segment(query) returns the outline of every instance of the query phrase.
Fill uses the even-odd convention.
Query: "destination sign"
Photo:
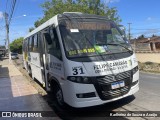
[[[73,23],[66,21],[66,25],[67,29],[79,29],[88,30],[86,29],[92,30],[96,30],[94,29],[99,30],[110,30],[111,29],[111,25],[108,21],[108,23],[104,23],[103,21],[103,23],[91,22],[81,22]]]

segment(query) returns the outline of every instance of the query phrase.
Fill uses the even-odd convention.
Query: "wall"
[[[144,63],[145,62],[149,62],[160,63],[160,53],[136,53],[136,58],[137,56],[138,61]]]

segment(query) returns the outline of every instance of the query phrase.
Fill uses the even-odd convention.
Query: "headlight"
[[[80,76],[69,76],[68,75],[67,80],[78,83],[91,84],[92,84],[92,79],[88,77]]]
[[[134,74],[139,70],[137,65],[136,67],[134,67],[132,71],[133,71],[133,75]]]

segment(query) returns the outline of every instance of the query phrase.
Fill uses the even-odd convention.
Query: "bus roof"
[[[109,19],[105,16],[101,16],[92,14],[85,14],[78,12],[63,12],[65,13],[56,15],[41,25],[35,29],[26,36],[23,38],[25,39],[30,36],[31,36],[36,33],[53,24],[54,23],[56,27],[58,24],[58,20],[65,19],[79,19],[77,18],[84,19],[100,19],[107,20]]]
[[[57,23],[55,25],[59,24],[57,22],[57,15],[53,17],[38,27],[31,32],[23,38],[25,39],[30,36],[31,36],[36,33],[42,30],[48,26],[52,25],[53,23]]]

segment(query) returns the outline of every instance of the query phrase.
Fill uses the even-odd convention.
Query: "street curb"
[[[146,73],[151,74],[160,75],[160,73],[156,73],[144,71],[140,71],[140,73]]]

